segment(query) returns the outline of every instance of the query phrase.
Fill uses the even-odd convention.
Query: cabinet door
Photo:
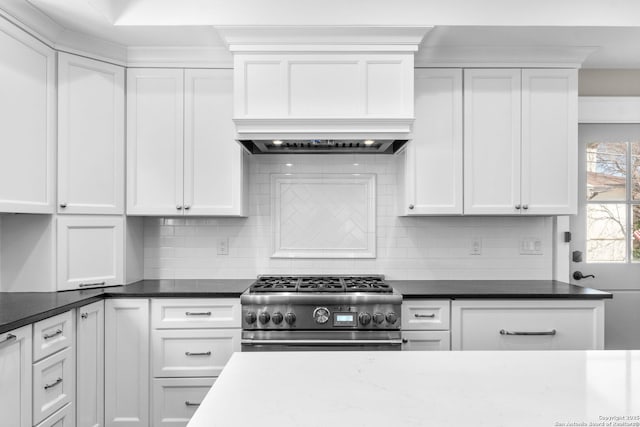
[[[3,60],[0,71],[0,212],[37,213],[54,213],[55,160],[55,56],[54,51],[3,19],[0,19],[0,50]]]
[[[28,325],[8,333],[0,334],[0,410],[3,425],[19,427],[32,427],[32,326]]]
[[[196,215],[245,215],[244,191],[246,168],[243,150],[235,140],[235,127],[232,120],[233,110],[233,70],[185,70],[185,100],[184,197],[184,205],[185,213]]]
[[[144,427],[149,426],[149,305],[147,299],[110,299],[105,301],[105,426]]]
[[[69,403],[63,408],[36,426],[37,427],[74,427],[76,426],[74,414],[74,407],[73,403]],[[82,426],[79,422],[78,427]]]
[[[183,203],[183,70],[171,69],[127,69],[127,213],[131,215],[174,215],[182,213]]]
[[[33,365],[33,420],[34,424],[41,422],[64,406],[74,401],[76,385],[75,378],[74,347],[68,347],[63,350],[48,357],[38,362]]]
[[[99,301],[79,308],[77,312],[76,358],[77,370],[77,395],[76,402],[78,427],[104,427],[104,301]]]
[[[217,378],[162,378],[164,379],[153,379],[153,426],[158,427],[185,427]]]
[[[58,54],[58,213],[75,213],[122,214],[124,210],[124,68],[98,61],[64,53]]]
[[[416,118],[413,128],[413,139],[407,146],[405,169],[406,198],[403,213],[407,215],[448,214],[463,214],[462,169],[462,69],[415,69],[415,112]]]
[[[577,139],[577,69],[524,69],[522,73],[522,199],[523,213],[552,215],[577,213],[577,164],[578,160]]]
[[[449,331],[402,331],[402,351],[448,351],[450,348],[450,338]]]
[[[106,286],[123,284],[124,272],[124,226],[122,217],[74,217],[58,217],[58,290]]]
[[[493,70],[489,69],[472,69],[464,71],[464,133],[465,137],[464,150],[465,173],[464,180],[464,214],[520,214],[520,197],[521,79],[520,70],[510,69]]]

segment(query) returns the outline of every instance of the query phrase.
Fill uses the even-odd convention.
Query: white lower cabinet
[[[450,335],[449,331],[402,331],[402,351],[448,351],[450,348]]]
[[[75,368],[73,347],[68,347],[38,362],[33,364],[33,423],[37,424],[44,420],[51,415],[66,405],[74,401],[76,383],[75,382]]]
[[[403,300],[401,317],[402,327],[402,351],[438,351],[442,350],[447,351],[450,349],[450,300],[433,300],[428,299],[424,300]]]
[[[604,348],[604,302],[600,300],[454,300],[452,304],[452,350],[598,350]]]
[[[0,413],[3,425],[15,427],[32,427],[32,324],[0,335]]]
[[[152,383],[153,404],[152,425],[156,427],[164,426],[171,427],[185,426],[189,421],[211,387],[217,378],[155,378]]]
[[[41,423],[35,427],[74,427],[76,426],[74,414],[74,407],[73,403],[69,403]]]
[[[76,409],[77,427],[104,427],[104,301],[99,301],[94,303],[78,308],[76,323],[76,374],[77,386]]]
[[[108,299],[105,303],[105,426],[146,427],[150,426],[149,419],[149,301],[145,299],[135,299]]]

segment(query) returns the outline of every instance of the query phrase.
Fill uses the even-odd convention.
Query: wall
[[[640,70],[626,69],[583,69],[579,71],[579,96],[640,96]]]
[[[385,274],[388,279],[549,279],[552,275],[552,219],[548,217],[529,218],[509,217],[431,217],[409,218],[395,216],[395,160],[394,156],[370,155],[305,155],[283,156],[252,156],[250,163],[250,217],[243,218],[145,218],[144,231],[144,275],[146,279],[163,278],[253,278],[259,274]],[[270,175],[282,173],[376,173],[377,180],[377,257],[372,259],[272,259],[271,210],[271,192]],[[519,247],[522,237],[536,237],[542,240],[543,255],[520,255]],[[482,239],[482,255],[470,255],[471,239],[478,237]],[[229,240],[229,255],[217,255],[217,244],[220,238]]]

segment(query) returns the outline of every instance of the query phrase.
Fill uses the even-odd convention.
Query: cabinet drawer
[[[73,327],[71,310],[59,315],[45,319],[34,324],[33,355],[33,360],[37,361],[73,344]]]
[[[162,379],[154,379],[152,387],[153,399],[153,406],[152,410],[153,426],[181,427],[186,426],[196,410],[217,378],[164,378]]]
[[[241,327],[240,302],[237,298],[221,298],[219,299],[152,299],[152,328],[157,329],[215,328],[237,328]]]
[[[402,330],[448,330],[450,323],[450,300],[405,300],[402,304]]]
[[[33,423],[37,424],[67,404],[74,400],[75,388],[75,370],[73,352],[73,348],[67,348],[33,365]]]
[[[449,331],[402,331],[402,351],[448,351],[450,348],[450,336]]]
[[[203,377],[218,376],[233,353],[240,350],[240,339],[241,333],[240,329],[221,329],[217,330],[156,330],[152,332],[153,364],[153,377]]]
[[[452,302],[452,350],[587,350],[602,349],[604,341],[604,301],[560,301],[556,300],[546,301],[469,301],[460,300]]]
[[[73,407],[73,403],[69,403],[57,412],[35,427],[76,427]]]

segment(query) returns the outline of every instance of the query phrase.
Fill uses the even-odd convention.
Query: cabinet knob
[[[65,208],[67,207],[67,203],[60,203],[60,208]]]
[[[409,207],[410,210],[413,210],[414,209],[414,205],[412,204],[410,204]]]
[[[182,210],[183,206],[181,205],[177,205],[176,208],[178,210]]]
[[[520,210],[521,209],[521,205],[520,204],[516,204],[518,205],[515,205],[515,209]]]
[[[184,208],[185,210],[189,210],[191,206],[189,205],[185,205]]]
[[[529,208],[527,204],[525,204],[521,207],[526,210]]]

